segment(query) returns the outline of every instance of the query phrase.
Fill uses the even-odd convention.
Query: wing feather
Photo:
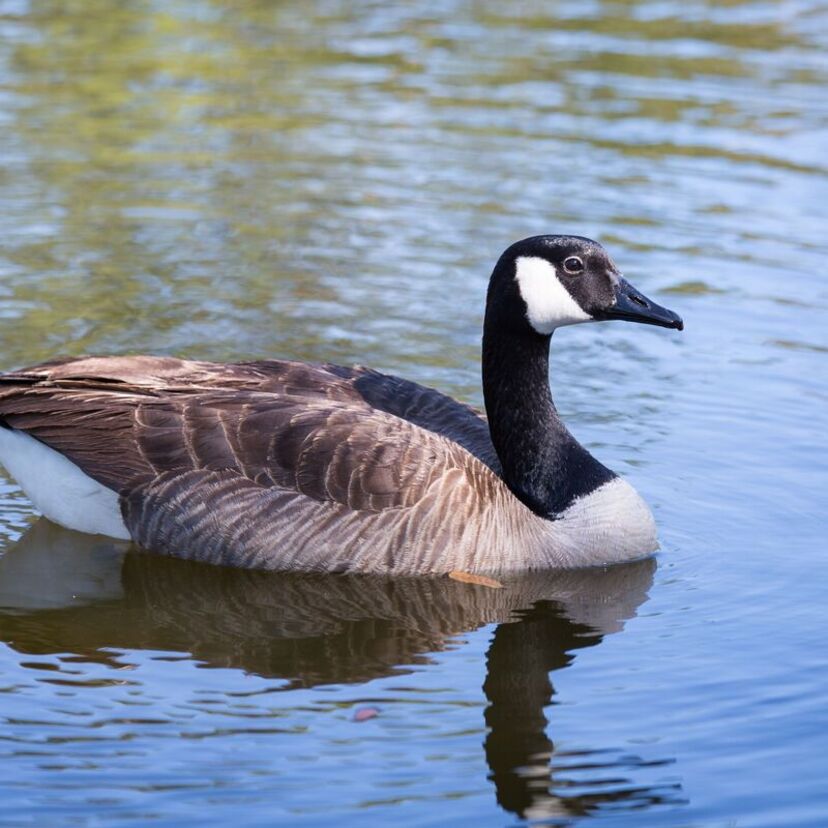
[[[273,361],[224,365],[150,357],[113,357],[53,363],[0,376],[0,419],[11,427],[24,430],[67,456],[89,475],[126,496],[138,485],[165,474],[203,470],[232,472],[234,480],[248,480],[258,488],[273,487],[320,502],[336,503],[351,510],[374,512],[415,505],[441,477],[472,486],[480,464],[471,462],[473,454],[492,469],[496,464],[485,421],[471,409],[433,390],[365,369]]]

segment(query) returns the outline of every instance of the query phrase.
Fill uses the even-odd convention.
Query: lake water
[[[553,340],[552,382],[557,404],[575,433],[602,461],[631,479],[654,507],[663,544],[657,559],[617,569],[516,578],[503,591],[449,581],[319,578],[228,571],[161,559],[39,522],[19,488],[0,477],[0,822],[4,825],[161,825],[706,826],[828,826],[828,549],[828,95],[828,4],[815,0],[499,2],[475,0],[414,3],[0,0],[0,369],[34,363],[56,354],[147,352],[225,359],[274,356],[371,364],[479,403],[479,343],[485,285],[496,256],[512,241],[538,232],[571,232],[599,238],[635,285],[686,318],[684,334],[618,323],[561,331]]]

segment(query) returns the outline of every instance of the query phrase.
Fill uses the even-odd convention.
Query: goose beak
[[[660,326],[681,331],[684,327],[683,320],[674,312],[657,304],[645,296],[626,280],[621,277],[615,289],[614,303],[610,308],[595,314],[596,318],[605,319],[621,319],[629,321]]]

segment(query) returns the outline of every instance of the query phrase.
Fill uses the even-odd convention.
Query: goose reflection
[[[0,639],[25,654],[65,653],[119,666],[129,657],[116,651],[142,649],[187,652],[207,667],[229,667],[284,681],[282,689],[369,680],[403,672],[451,644],[455,636],[489,624],[497,624],[487,656],[485,754],[499,805],[517,816],[553,826],[607,806],[639,809],[677,801],[677,785],[643,785],[634,778],[636,760],[626,755],[621,766],[614,766],[612,784],[605,784],[608,764],[589,753],[576,759],[579,771],[592,769],[596,784],[580,783],[575,791],[565,779],[572,758],[555,753],[544,711],[554,696],[549,673],[568,666],[576,649],[598,645],[605,635],[619,631],[646,599],[656,565],[651,559],[608,569],[524,574],[508,578],[501,589],[443,578],[382,578],[367,576],[284,574],[226,569],[133,552],[124,543],[73,533],[41,519],[0,560]]]

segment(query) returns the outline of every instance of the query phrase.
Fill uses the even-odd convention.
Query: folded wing
[[[409,382],[362,369],[274,362],[227,365],[149,357],[89,358],[45,365],[0,376],[0,419],[10,427],[24,431],[66,456],[88,475],[125,496],[135,487],[162,475],[201,470],[229,473],[263,488],[273,487],[354,510],[374,512],[417,504],[431,487],[445,479],[462,480],[476,488],[486,484],[496,463],[485,421],[476,412],[437,392]]]

